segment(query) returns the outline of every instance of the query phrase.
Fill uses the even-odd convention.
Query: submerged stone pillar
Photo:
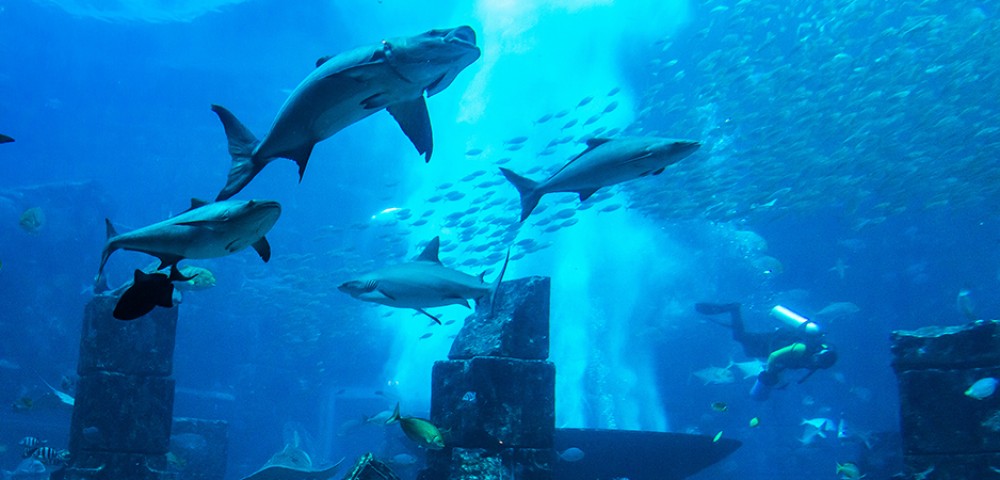
[[[420,473],[420,480],[468,480],[490,478],[516,478],[520,480],[549,480],[553,478],[554,453],[555,367],[547,360],[549,352],[549,303],[550,281],[548,277],[531,277],[502,283],[493,316],[487,304],[469,318],[454,342],[448,360],[435,363],[432,374],[431,422],[446,432],[446,449],[428,454],[428,468]]]
[[[135,321],[118,321],[111,316],[118,297],[110,295],[97,295],[85,307],[78,367],[79,379],[70,432],[70,464],[60,472],[61,478],[75,480],[159,480],[175,478],[174,474],[167,472],[166,454],[169,450],[174,394],[174,380],[171,376],[178,308],[158,309]]]
[[[1000,379],[1000,321],[978,321],[962,327],[928,327],[913,331],[897,331],[892,334],[893,365],[897,375],[900,390],[901,428],[907,477],[934,480],[984,479],[996,477],[1000,459],[1000,393],[966,395],[967,390],[977,381],[989,377]]]

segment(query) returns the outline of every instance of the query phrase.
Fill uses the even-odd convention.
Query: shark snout
[[[474,47],[476,46],[476,35],[473,29],[468,26],[462,26],[455,28],[449,32],[445,39],[447,41],[457,41],[468,45]]]
[[[675,155],[687,156],[700,148],[701,144],[699,141],[691,140],[674,140],[671,146],[671,152]]]

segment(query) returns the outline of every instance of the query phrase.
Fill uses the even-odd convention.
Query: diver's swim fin
[[[740,304],[738,303],[719,304],[713,303],[696,303],[695,308],[698,313],[709,315],[715,315],[724,313],[728,313],[736,311],[740,308]]]

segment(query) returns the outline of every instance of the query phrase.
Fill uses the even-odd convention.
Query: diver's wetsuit
[[[768,359],[772,353],[781,348],[803,340],[803,336],[794,330],[784,329],[778,329],[768,332],[747,332],[741,316],[739,303],[725,304],[714,304],[698,303],[695,308],[701,313],[710,315],[714,314],[729,313],[731,321],[728,326],[732,331],[732,338],[741,345],[745,354],[749,357],[763,359]]]

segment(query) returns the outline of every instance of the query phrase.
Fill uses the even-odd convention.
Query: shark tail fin
[[[386,426],[387,425],[391,424],[400,420],[400,406],[398,401],[392,414],[385,422]]]
[[[252,155],[260,142],[230,111],[219,105],[212,105],[212,111],[216,113],[223,125],[228,142],[232,163],[228,176],[226,184],[216,199],[217,201],[226,200],[242,190],[263,168],[267,161],[256,161]]]
[[[102,257],[97,277],[95,279],[95,293],[100,293],[109,289],[106,278],[103,273],[103,270],[111,253],[116,249],[113,244],[112,239],[119,235],[110,220],[106,218],[105,220],[106,226],[106,243],[102,251]]]
[[[541,197],[537,190],[538,182],[519,175],[508,169],[500,167],[500,171],[509,182],[514,185],[520,195],[522,208],[521,217],[522,222],[527,218],[537,205]]]
[[[506,270],[510,259],[510,248],[508,250],[505,261],[497,278],[491,287],[490,292],[490,302],[491,316],[495,315],[498,303],[500,288]]]

